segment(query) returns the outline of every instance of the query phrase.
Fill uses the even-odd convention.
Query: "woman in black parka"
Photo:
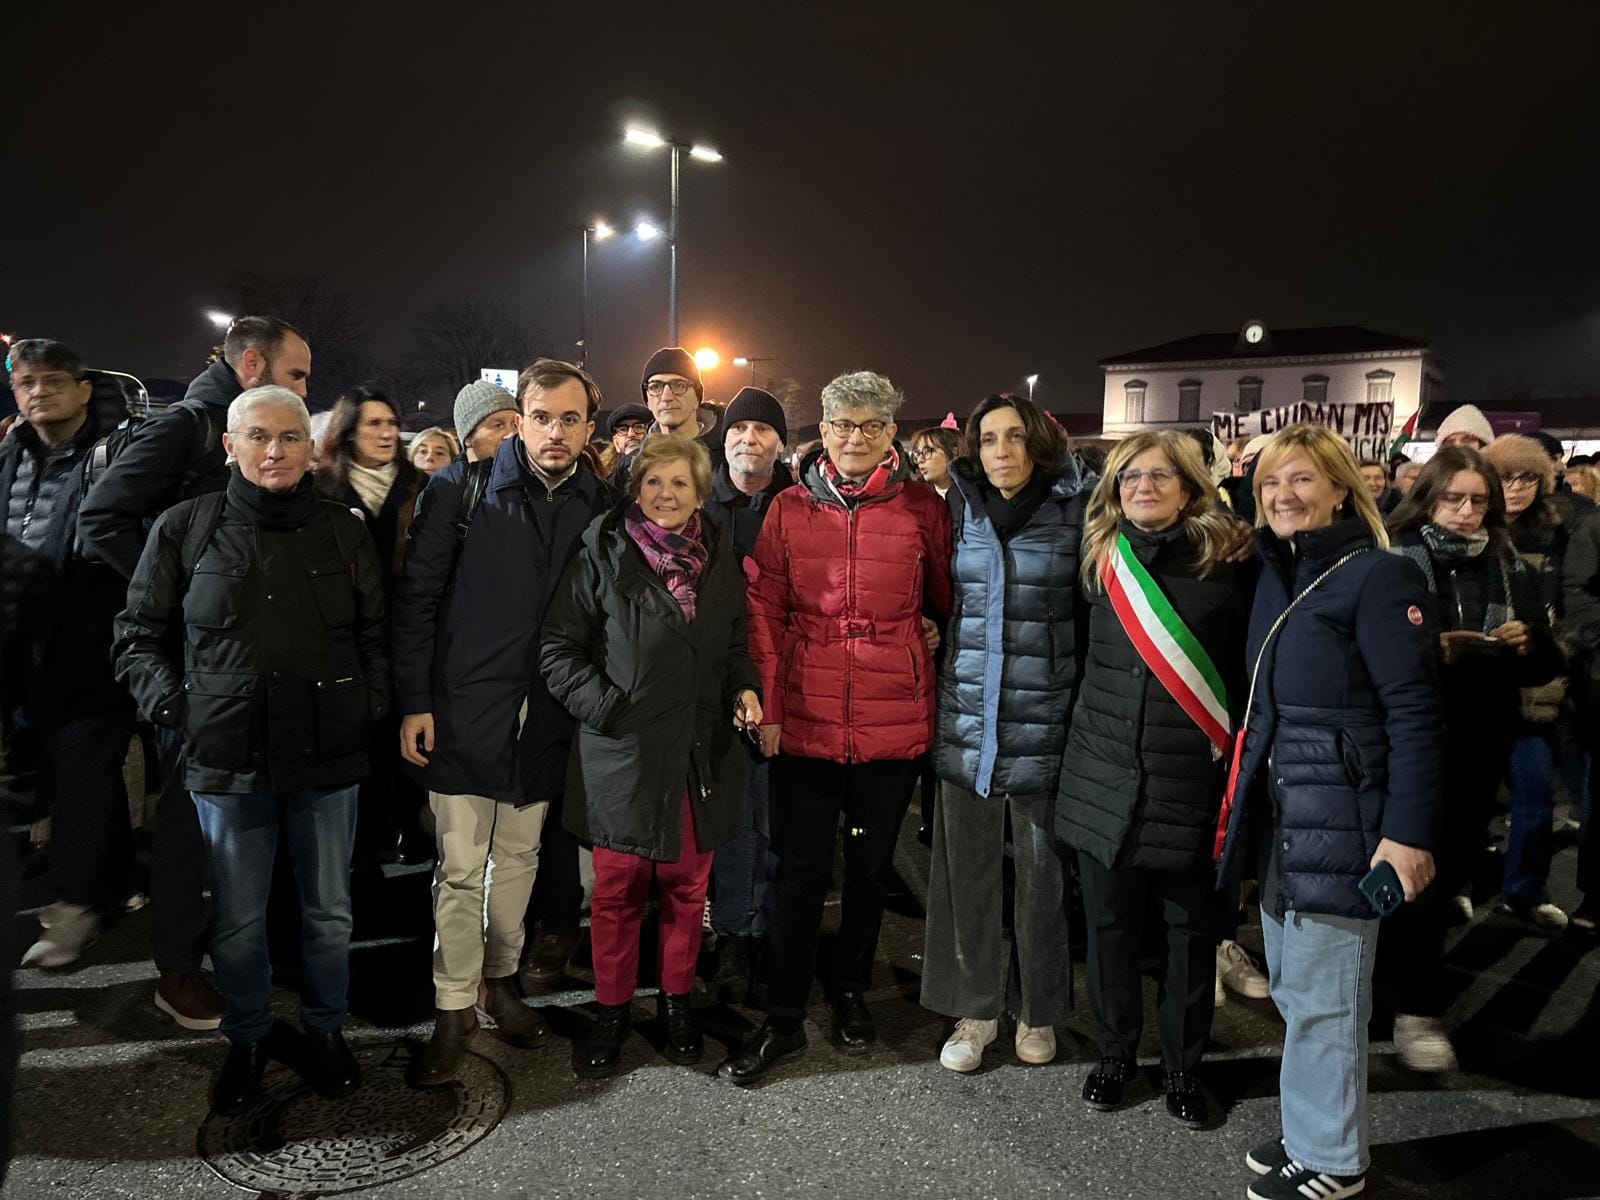
[[[591,525],[546,614],[539,665],[550,691],[581,723],[568,770],[564,820],[570,832],[593,847],[592,944],[599,1019],[574,1052],[574,1071],[589,1078],[614,1068],[629,1027],[629,1008],[637,978],[640,917],[654,879],[660,892],[659,1003],[667,1057],[683,1063],[699,1059],[703,1043],[689,1006],[713,851],[740,831],[744,760],[740,734],[758,730],[763,713],[746,647],[744,587],[727,533],[701,510],[712,488],[709,455],[698,442],[662,434],[648,440],[629,470],[630,497]]]
[[[1087,653],[1062,766],[1056,823],[1060,836],[1078,851],[1088,934],[1088,996],[1102,1059],[1083,1087],[1084,1101],[1102,1111],[1119,1106],[1138,1053],[1142,1021],[1140,947],[1146,922],[1159,919],[1166,927],[1166,968],[1157,988],[1167,1110],[1180,1122],[1196,1128],[1210,1123],[1209,1105],[1194,1073],[1208,1037],[1214,1005],[1214,888],[1210,853],[1226,769],[1224,754],[1232,719],[1243,703],[1242,660],[1253,565],[1224,561],[1239,539],[1192,438],[1178,432],[1139,432],[1116,445],[1087,511],[1082,567],[1089,618]],[[1204,691],[1203,722],[1190,712]],[[1186,629],[1189,640],[1168,633]]]

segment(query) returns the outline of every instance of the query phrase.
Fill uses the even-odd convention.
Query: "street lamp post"
[[[589,283],[589,245],[591,234],[597,243],[610,237],[614,231],[604,220],[597,220],[582,227],[582,280],[578,347],[580,352],[579,365],[586,368],[588,351]]]
[[[734,366],[749,368],[749,383],[753,386],[756,375],[755,364],[776,361],[772,356],[759,357],[745,356],[737,356],[731,360]]]
[[[659,133],[637,127],[630,127],[625,131],[624,140],[628,144],[650,149],[666,147],[670,150],[670,209],[667,233],[669,248],[669,342],[675,346],[678,342],[677,296],[678,286],[678,252],[680,201],[680,154],[687,149],[692,158],[706,162],[720,162],[723,155],[710,147],[689,144],[662,137]]]

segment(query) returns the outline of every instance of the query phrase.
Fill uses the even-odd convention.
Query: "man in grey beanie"
[[[516,398],[499,386],[484,379],[467,384],[458,391],[454,404],[454,424],[469,462],[493,458],[500,443],[518,430],[519,417]]]

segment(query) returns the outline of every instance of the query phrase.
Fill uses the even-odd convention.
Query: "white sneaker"
[[[21,967],[60,968],[74,963],[98,936],[99,920],[93,909],[83,906],[57,902],[47,907],[40,915],[41,933],[39,939],[23,954]]]
[[[1263,973],[1253,957],[1235,941],[1225,939],[1218,945],[1216,953],[1217,970],[1220,981],[1230,989],[1244,997],[1252,999],[1267,999],[1270,995],[1270,984],[1267,976]]]
[[[1226,992],[1222,978],[1220,966],[1214,977],[1214,1007],[1219,1009],[1226,1004]]]
[[[960,1020],[951,1036],[944,1045],[940,1057],[941,1066],[964,1074],[980,1067],[984,1050],[997,1039],[998,1021],[968,1018]]]
[[[1524,908],[1501,904],[1501,911],[1545,929],[1556,930],[1564,930],[1569,924],[1569,918],[1566,912],[1554,903],[1544,902],[1533,906]]]
[[[1440,1073],[1454,1070],[1457,1064],[1453,1047],[1439,1020],[1430,1017],[1396,1014],[1394,1028],[1394,1043],[1401,1062],[1411,1070],[1421,1073]]]
[[[1034,1027],[1019,1021],[1016,1029],[1015,1050],[1018,1060],[1028,1065],[1043,1065],[1053,1061],[1057,1052],[1056,1032],[1053,1026]]]

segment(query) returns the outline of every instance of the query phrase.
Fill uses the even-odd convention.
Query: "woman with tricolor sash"
[[[1056,823],[1063,840],[1077,850],[1087,927],[1088,998],[1102,1060],[1084,1086],[1083,1100],[1102,1112],[1118,1108],[1133,1074],[1142,1032],[1141,944],[1146,926],[1157,921],[1165,927],[1166,963],[1158,982],[1159,1033],[1167,1107],[1174,1119],[1197,1129],[1211,1123],[1210,1107],[1196,1073],[1212,1023],[1215,970],[1215,888],[1210,851],[1243,684],[1242,661],[1254,564],[1228,561],[1240,540],[1237,523],[1221,504],[1194,440],[1179,431],[1139,432],[1117,444],[1088,508],[1081,567],[1088,618],[1087,651],[1062,769]]]
[[[1047,415],[1025,399],[1003,394],[983,400],[966,424],[966,455],[953,464],[948,499],[952,515],[954,611],[945,636],[946,658],[939,682],[934,766],[944,787],[934,816],[921,1003],[957,1021],[941,1053],[941,1065],[960,1073],[977,1069],[1007,1015],[1016,1018],[1014,1049],[1019,1063],[1038,1066],[1056,1057],[1055,1026],[1067,1017],[1072,989],[1065,902],[1067,869],[1052,819],[1071,696],[1077,679],[1078,553],[1085,503],[1095,480]]]

